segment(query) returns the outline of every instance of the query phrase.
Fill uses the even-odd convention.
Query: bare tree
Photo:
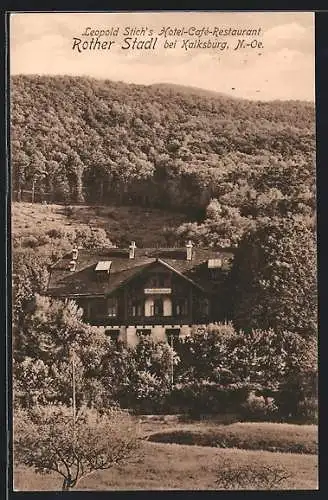
[[[57,405],[44,407],[38,406],[31,409],[16,409],[14,417],[14,461],[35,468],[35,472],[43,474],[55,472],[63,478],[62,489],[66,491],[76,487],[82,479],[100,470],[108,469],[131,458],[137,457],[140,446],[137,424],[128,413],[115,407],[101,412],[84,408],[80,409],[72,419],[72,408]]]

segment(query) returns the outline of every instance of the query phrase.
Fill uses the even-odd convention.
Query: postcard
[[[314,12],[169,12],[52,12],[11,12],[9,16],[9,61],[12,287],[12,341],[13,491],[252,490],[318,490],[317,300],[315,78]]]

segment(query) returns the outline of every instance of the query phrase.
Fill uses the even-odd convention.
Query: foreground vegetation
[[[279,489],[317,489],[318,485],[317,478],[317,457],[313,455],[306,455],[230,449],[217,449],[212,447],[188,446],[173,444],[145,443],[144,448],[144,456],[133,463],[117,466],[108,471],[98,472],[93,476],[81,481],[78,489],[91,490],[166,490],[170,489],[193,490],[215,490],[220,489],[216,483],[222,463],[229,463],[235,467],[249,466],[255,470],[264,465],[268,465],[272,467],[284,467],[290,476],[284,483],[279,485]],[[14,484],[16,490],[58,490],[58,479],[54,474],[44,477],[36,475],[33,470],[18,466],[15,471]]]

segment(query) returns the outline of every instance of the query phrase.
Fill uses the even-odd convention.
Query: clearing
[[[19,202],[12,202],[12,234],[17,238],[44,234],[50,229],[76,229],[87,226],[94,228],[101,228],[105,230],[110,240],[117,245],[126,245],[132,240],[136,241],[137,245],[141,247],[154,247],[167,244],[163,234],[163,229],[167,227],[176,227],[188,220],[185,214],[157,209],[146,209],[139,206],[98,206],[78,205],[67,207],[63,205],[54,204],[44,205],[36,203]]]

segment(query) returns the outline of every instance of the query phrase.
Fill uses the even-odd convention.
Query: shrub
[[[275,403],[273,398],[265,398],[262,396],[257,396],[253,393],[250,393],[246,402],[241,405],[242,409],[242,414],[245,419],[249,421],[263,420],[267,421],[273,419],[277,416],[278,407]]]
[[[173,389],[167,400],[167,405],[177,411],[187,412],[194,417],[198,417],[202,414],[231,413],[240,410],[242,404],[246,401],[251,389],[248,384],[231,384],[227,386],[223,386],[219,384],[206,382],[191,382],[189,383],[176,385]]]
[[[79,227],[75,232],[75,244],[81,245],[85,248],[94,248],[107,247],[111,246],[111,243],[107,236],[106,230],[99,228],[93,230],[88,226],[84,227]]]
[[[49,236],[49,238],[53,238],[56,239],[61,238],[65,235],[65,231],[61,228],[51,228],[53,229],[49,229],[46,233],[47,236]]]
[[[76,207],[69,205],[67,206],[65,206],[65,210],[64,212],[67,217],[70,217],[76,214],[77,210]]]
[[[280,489],[282,485],[290,476],[286,469],[282,467],[278,467],[271,465],[257,465],[256,468],[252,465],[237,465],[225,462],[220,465],[216,482],[217,486],[221,489],[236,490],[240,489],[247,490],[271,490]]]
[[[313,397],[308,397],[310,398],[306,398],[298,404],[298,410],[299,420],[300,420],[304,423],[312,423],[317,424],[318,422],[318,402],[317,398]]]
[[[45,235],[41,234],[37,236],[38,242],[38,246],[42,246],[48,244],[50,241],[50,239],[48,235],[44,234]]]
[[[14,417],[14,458],[16,462],[35,468],[36,473],[44,474],[54,471],[63,478],[62,489],[67,490],[76,487],[82,478],[98,470],[105,470],[136,455],[140,447],[140,443],[137,426],[128,414],[117,408],[111,408],[101,413],[83,409],[73,418],[71,407],[55,406],[35,407],[30,410],[16,409]]]
[[[28,237],[23,237],[21,241],[21,246],[27,248],[36,248],[38,245],[39,247],[39,242],[37,238],[34,236],[26,236]]]

